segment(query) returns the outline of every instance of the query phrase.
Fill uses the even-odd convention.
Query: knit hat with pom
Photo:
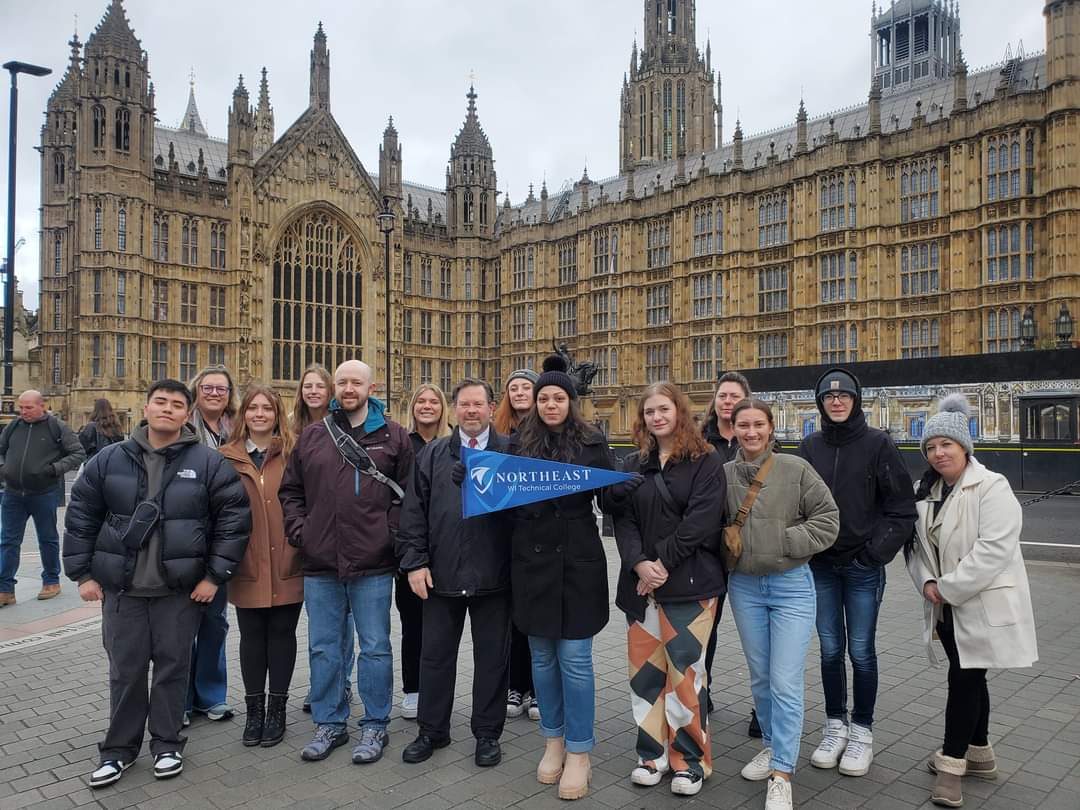
[[[537,394],[546,386],[558,386],[566,391],[570,399],[577,399],[576,383],[567,372],[567,365],[565,359],[557,354],[551,354],[544,359],[542,368],[543,372],[536,381],[534,389]]]
[[[955,393],[947,396],[940,401],[938,411],[926,421],[920,445],[921,452],[925,458],[927,443],[934,438],[944,437],[950,439],[963,446],[968,456],[972,455],[974,450],[969,428],[970,410],[966,395]]]

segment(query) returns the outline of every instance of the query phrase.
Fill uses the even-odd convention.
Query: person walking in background
[[[714,447],[723,464],[734,458],[739,446],[731,418],[734,407],[739,401],[750,398],[752,394],[749,382],[741,373],[731,371],[720,375],[712,400],[706,412],[703,428],[704,438]],[[705,664],[709,687],[708,712],[712,713],[715,709],[711,695],[712,670],[717,644],[717,629],[721,618],[725,595],[719,595],[714,626],[708,642]],[[762,736],[756,713],[753,709],[748,726],[748,736],[758,738]]]
[[[272,388],[258,384],[247,385],[231,438],[220,450],[239,473],[252,508],[252,530],[246,553],[229,587],[229,600],[235,607],[240,636],[240,661],[247,711],[242,740],[245,746],[273,747],[284,737],[288,693],[297,657],[296,629],[303,601],[303,580],[299,551],[286,543],[283,513],[277,492],[294,442],[281,398]]]
[[[122,429],[119,420],[116,416],[109,400],[104,398],[99,398],[95,400],[91,418],[78,435],[79,440],[86,453],[87,461],[102,449],[110,444],[120,441],[124,438]]]
[[[855,376],[842,368],[827,370],[816,383],[816,400],[823,427],[803,440],[799,451],[826,483],[839,509],[840,527],[837,542],[811,560],[817,598],[816,626],[821,648],[821,668],[826,717],[822,741],[809,759],[813,767],[836,768],[845,776],[865,776],[873,759],[872,727],[878,687],[878,664],[875,643],[878,615],[886,584],[886,566],[912,537],[916,515],[912,482],[898,449],[884,431],[869,427],[863,412],[860,383]],[[853,675],[853,711],[848,725],[846,657],[850,657]]]
[[[753,781],[768,780],[765,810],[790,810],[793,806],[791,780],[798,758],[804,719],[804,682],[806,655],[815,621],[816,595],[809,559],[834,544],[839,526],[838,510],[828,488],[809,463],[799,457],[773,451],[775,429],[772,411],[766,403],[750,398],[735,405],[732,415],[739,448],[735,459],[724,465],[728,488],[727,511],[741,541],[741,551],[728,580],[728,592],[733,615],[750,672],[752,693],[763,736],[763,749],[741,771],[743,778]]]
[[[457,428],[451,435],[434,440],[418,455],[404,504],[396,546],[402,569],[424,611],[424,632],[420,665],[419,734],[403,751],[402,760],[413,764],[430,759],[435,749],[449,746],[458,654],[466,613],[471,624],[473,666],[471,729],[476,740],[474,762],[482,768],[499,764],[502,754],[499,742],[506,718],[505,701],[511,623],[509,522],[507,512],[496,512],[464,520],[460,486],[465,477],[462,448],[506,453],[507,439],[490,429],[495,397],[488,383],[468,377],[455,387],[452,399]]]
[[[935,633],[942,643],[949,663],[943,744],[927,765],[937,775],[930,801],[940,806],[959,807],[963,804],[963,777],[994,779],[997,774],[995,755],[989,739],[990,698],[986,678],[988,669],[1031,667],[1038,659],[1036,632],[1028,579],[1020,545],[1022,509],[1005,477],[986,468],[975,457],[969,430],[970,413],[966,397],[957,393],[942,400],[938,412],[926,421],[920,447],[930,466],[918,486],[916,535],[905,548],[907,566],[915,586],[924,599],[924,641],[931,664],[940,664],[932,643]]]
[[[201,446],[187,422],[192,399],[184,383],[167,379],[153,383],[148,392],[143,422],[126,441],[111,445],[91,458],[74,486],[65,518],[64,565],[66,576],[78,582],[82,600],[102,602],[102,640],[109,659],[110,722],[100,748],[100,762],[89,778],[89,786],[96,789],[117,781],[139,755],[148,719],[155,778],[175,778],[184,769],[182,726],[193,640],[205,607],[233,575],[246,550],[251,526],[248,499],[234,468],[219,454]],[[148,695],[147,680],[152,662],[153,668]]]
[[[726,497],[717,497],[717,492],[727,492],[722,460],[694,425],[688,398],[678,388],[667,382],[650,385],[639,399],[632,435],[640,450],[627,458],[623,471],[643,474],[644,483],[631,490],[628,505],[615,508],[615,532],[621,559],[616,604],[627,616],[631,702],[637,727],[637,763],[630,780],[640,786],[656,786],[670,769],[673,773],[671,791],[678,795],[696,795],[713,770],[707,707],[699,704],[699,697],[708,689],[704,666],[706,643],[725,585],[721,531],[725,521]]]
[[[529,637],[535,689],[540,711],[540,728],[547,742],[536,774],[542,784],[559,784],[558,795],[565,800],[585,797],[591,778],[589,753],[595,745],[595,681],[592,656],[592,641],[609,620],[607,564],[593,509],[595,492],[589,491],[518,507],[513,511],[512,556],[512,587],[515,625]],[[513,451],[521,456],[614,470],[614,460],[603,436],[582,419],[575,382],[566,372],[566,363],[558,354],[547,357],[536,385],[536,406],[526,417],[511,444]]]
[[[535,705],[530,647],[527,636],[512,622],[507,702],[507,718],[516,718],[526,713],[531,720],[539,720],[539,707]],[[502,435],[510,437],[517,433],[522,420],[532,411],[535,403],[535,387],[538,377],[536,371],[526,368],[516,370],[507,378],[502,398],[496,409],[494,420],[495,430]]]
[[[401,500],[412,469],[413,449],[405,428],[387,419],[383,403],[370,395],[373,384],[370,366],[354,359],[340,365],[333,376],[337,406],[323,421],[306,427],[289,458],[279,493],[288,541],[301,551],[308,625],[312,714],[316,726],[313,738],[300,754],[307,761],[321,760],[350,740],[347,725],[350,709],[344,690],[345,665],[341,658],[346,634],[352,632],[345,621],[350,612],[360,643],[357,684],[365,709],[360,740],[352,752],[353,763],[371,763],[380,759],[389,739],[387,732],[393,692],[393,659],[390,641],[390,604],[393,579],[398,567],[392,539],[397,530]]]
[[[189,724],[192,712],[205,715],[209,720],[220,721],[232,718],[235,712],[227,702],[228,673],[225,652],[226,639],[229,628],[227,606],[227,587],[220,587],[203,614],[194,644],[191,675],[185,719],[185,725]],[[191,384],[190,389],[194,403],[189,421],[200,444],[212,449],[219,449],[228,439],[237,410],[237,392],[231,375],[224,366],[211,366],[200,371]]]
[[[60,594],[60,549],[57,525],[57,510],[64,493],[66,473],[77,469],[86,459],[86,453],[77,437],[63,421],[47,411],[44,397],[37,390],[26,390],[17,398],[18,414],[0,433],[0,478],[5,486],[0,517],[0,607],[16,604],[15,587],[26,523],[32,517],[37,536],[42,566],[42,586],[37,596],[39,600],[51,599]]]
[[[400,707],[402,718],[416,719],[418,711],[424,603],[409,584],[408,570],[401,569],[398,573],[395,582],[395,601],[401,626],[401,667],[403,686],[403,696]],[[425,447],[436,439],[451,435],[448,416],[449,410],[445,395],[439,387],[433,384],[426,383],[417,387],[412,396],[408,412],[410,416],[410,438],[417,460]]]

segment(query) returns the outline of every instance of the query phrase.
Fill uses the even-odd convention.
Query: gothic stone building
[[[553,194],[545,187],[516,206],[498,198],[493,149],[480,124],[473,90],[440,189],[404,182],[402,148],[392,122],[384,131],[377,176],[362,165],[331,113],[330,53],[320,24],[311,53],[309,107],[278,137],[264,70],[255,106],[241,78],[232,96],[226,141],[208,136],[192,96],[179,129],[158,125],[148,59],[118,0],[113,0],[84,47],[73,38],[69,68],[49,101],[42,133],[41,359],[44,390],[79,424],[97,396],[108,396],[129,419],[139,415],[147,383],[162,376],[188,378],[206,364],[225,363],[243,380],[269,380],[289,396],[303,367],[358,356],[372,364],[397,404],[421,381],[449,386],[464,375],[480,375],[497,385],[512,368],[536,365],[555,339],[600,368],[588,413],[618,435],[628,432],[635,392],[648,382],[671,377],[703,405],[719,370],[987,353],[1018,348],[1022,313],[1031,305],[1043,338],[1063,303],[1076,312],[1080,298],[1080,0],[1046,0],[1046,53],[1010,55],[1002,65],[969,74],[959,47],[960,13],[953,0],[900,0],[871,16],[872,54],[867,103],[815,118],[800,104],[793,126],[747,137],[738,121],[727,144],[710,47],[697,49],[694,0],[645,0],[644,47],[635,44],[621,95],[618,176],[598,182],[584,176]],[[391,247],[392,358],[385,357],[385,274],[378,215],[387,202],[397,216]]]

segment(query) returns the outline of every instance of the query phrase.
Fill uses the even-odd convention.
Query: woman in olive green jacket
[[[769,780],[766,808],[784,810],[792,807],[791,779],[798,757],[803,725],[804,674],[806,654],[816,617],[816,591],[808,562],[813,555],[833,545],[839,531],[839,512],[828,488],[809,463],[797,456],[773,453],[774,427],[772,412],[766,403],[748,398],[736,405],[732,417],[740,448],[734,460],[725,464],[728,515],[734,519],[760,469],[772,458],[772,465],[741,531],[743,550],[729,578],[728,597],[751,675],[751,688],[765,748],[742,769],[742,777],[755,781]]]

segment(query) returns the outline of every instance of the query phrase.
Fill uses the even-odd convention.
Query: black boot
[[[266,697],[264,693],[253,695],[246,695],[245,700],[247,709],[246,722],[243,734],[242,741],[244,746],[250,747],[259,745],[263,735],[265,719],[265,707]]]
[[[286,705],[288,694],[278,694],[270,692],[268,701],[265,724],[262,731],[261,747],[271,747],[277,745],[284,737],[286,721]]]

